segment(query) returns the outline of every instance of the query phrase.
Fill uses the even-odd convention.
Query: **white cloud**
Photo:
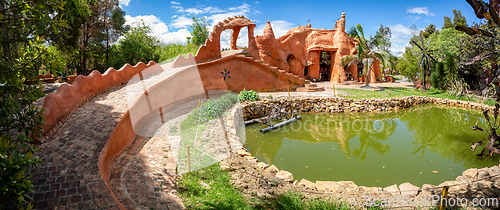
[[[242,28],[244,29],[241,29],[236,43],[237,47],[248,47],[248,32],[247,28]],[[229,49],[230,47],[232,32],[232,30],[226,30],[221,33],[221,49],[224,48]]]
[[[403,54],[405,49],[405,47],[409,46],[409,42],[412,37],[413,37],[413,30],[409,27],[404,26],[401,24],[395,24],[397,25],[388,26],[391,30],[391,48],[389,49],[394,56],[399,56]]]
[[[422,17],[418,16],[413,16],[411,15],[407,17],[408,19],[412,21],[416,21],[420,19]]]
[[[131,0],[119,0],[119,4],[124,6],[128,6]]]
[[[207,19],[212,22],[213,25],[218,24],[216,23],[220,22],[229,17],[237,16],[244,15],[242,16],[247,16],[250,12],[251,6],[245,3],[240,6],[236,7],[232,7],[227,10],[230,12],[224,12],[216,14],[214,14],[208,17]]]
[[[184,16],[180,16],[176,18],[171,25],[175,27],[176,28],[184,28],[193,24],[193,22],[191,18],[188,18]]]
[[[255,4],[260,4],[260,2],[256,1]]]
[[[127,14],[125,17],[126,23],[124,23],[133,27],[138,25],[138,21],[143,21],[146,25],[150,26],[152,31],[151,35],[155,36],[165,43],[179,43],[183,44],[187,42],[187,37],[191,36],[190,32],[185,28],[175,31],[171,32],[166,24],[154,15],[150,15],[140,16],[133,17]]]
[[[209,6],[207,7],[201,6],[189,8],[184,8],[180,3],[173,1],[170,3],[172,4],[172,8],[178,13],[182,13],[194,15],[205,14],[211,14],[225,12],[225,11],[218,8]]]
[[[270,21],[271,25],[272,28],[276,38],[278,38],[284,35],[291,29],[295,27],[296,27],[296,25],[292,23],[282,20],[273,20],[275,21]],[[262,24],[256,27],[255,32],[256,35],[262,35],[267,24],[267,22],[264,24]]]
[[[184,28],[174,32],[165,33],[159,36],[161,40],[165,43],[179,43],[183,44],[187,43],[187,37],[191,37],[191,33],[186,29]]]
[[[411,13],[421,15],[432,16],[436,15],[434,13],[430,13],[428,7],[413,7],[409,9],[405,12],[407,13]]]

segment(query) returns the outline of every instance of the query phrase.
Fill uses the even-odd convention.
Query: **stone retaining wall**
[[[372,112],[395,111],[415,105],[420,104],[439,104],[452,105],[477,109],[493,109],[493,107],[475,102],[436,98],[421,96],[407,96],[407,97],[387,99],[350,99],[337,97],[325,98],[284,98],[268,100],[264,100],[253,102],[246,102],[242,104],[243,114],[244,120],[249,120],[259,118],[267,115],[269,110],[266,107],[273,105],[277,105],[282,110],[289,111],[294,110],[300,113],[332,113],[355,112]]]

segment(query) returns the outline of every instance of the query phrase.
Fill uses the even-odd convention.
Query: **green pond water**
[[[312,181],[353,181],[359,186],[374,186],[383,187],[408,182],[418,186],[425,184],[438,185],[444,181],[453,180],[468,168],[477,168],[490,167],[498,163],[499,156],[485,157],[481,161],[475,156],[483,147],[474,152],[470,151],[471,142],[480,140],[486,136],[486,132],[474,131],[470,128],[479,120],[480,126],[482,121],[482,114],[474,110],[466,110],[450,106],[426,105],[418,105],[400,111],[387,113],[306,114],[301,115],[302,119],[282,128],[263,134],[258,131],[266,126],[262,124],[250,125],[246,127],[246,144],[249,152],[263,162],[276,165],[279,169],[291,172],[296,180],[306,179]]]

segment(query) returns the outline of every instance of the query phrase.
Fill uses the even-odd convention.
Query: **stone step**
[[[308,83],[310,84],[305,84],[306,89],[307,88],[311,88],[318,87],[316,83]]]
[[[296,92],[318,92],[325,91],[324,87],[298,87],[296,90]]]

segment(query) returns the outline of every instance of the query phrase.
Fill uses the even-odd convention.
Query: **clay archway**
[[[216,59],[221,58],[221,49],[220,44],[221,38],[221,34],[223,31],[231,29],[232,31],[231,43],[230,45],[231,49],[237,49],[236,44],[237,38],[242,27],[248,27],[248,51],[250,52],[257,51],[254,34],[254,28],[257,26],[248,19],[243,16],[234,16],[236,17],[231,17],[220,22],[215,25],[211,34],[209,40],[206,41],[204,46],[200,47],[196,56],[196,62],[200,63]]]

